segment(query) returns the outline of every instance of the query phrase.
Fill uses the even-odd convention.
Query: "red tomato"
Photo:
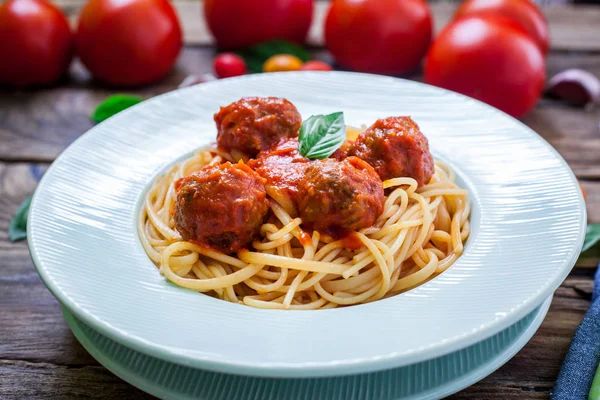
[[[430,44],[432,35],[432,20],[430,11],[425,1],[421,0],[333,0],[326,19],[325,36],[327,46],[340,65],[357,71],[387,74],[402,74],[418,68]]]
[[[224,49],[242,48],[265,41],[276,39],[284,39],[298,43],[304,43],[312,20],[313,6],[313,0],[204,0],[204,13],[208,26],[219,46]]]
[[[301,66],[301,70],[322,71],[332,71],[333,69],[330,65],[322,61],[316,60],[311,60],[313,61],[308,61]]]
[[[523,27],[538,44],[543,53],[546,54],[549,48],[549,32],[548,25],[542,13],[532,0],[466,0],[461,5],[455,13],[455,18],[470,15],[480,15],[484,16],[491,15],[502,15],[514,21]]]
[[[72,58],[73,43],[72,34],[67,20],[57,7],[43,0],[9,0],[0,5],[0,84],[19,86],[24,86],[50,83],[56,81],[67,69]]]
[[[177,16],[168,0],[90,0],[82,10],[76,35],[76,46],[78,55],[85,66],[99,79],[112,85],[127,86],[147,84],[158,80],[163,77],[172,69],[182,46],[182,34]]]
[[[492,105],[515,117],[523,116],[534,107],[543,89],[545,78],[545,67],[544,56],[537,45],[520,26],[509,20],[499,16],[491,17],[469,16],[458,20],[449,25],[441,32],[432,45],[426,59],[425,82],[461,93]]]
[[[231,53],[221,53],[214,58],[213,67],[215,74],[219,78],[225,78],[238,76],[246,74],[247,70],[245,62],[243,58],[235,54]]]

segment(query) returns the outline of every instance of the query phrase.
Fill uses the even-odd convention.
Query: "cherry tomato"
[[[466,0],[460,5],[455,14],[455,18],[470,15],[502,15],[514,21],[523,27],[538,44],[542,52],[546,54],[549,48],[549,32],[548,25],[542,13],[532,0]]]
[[[441,32],[432,45],[426,59],[425,82],[461,93],[492,105],[515,117],[523,116],[534,107],[543,89],[545,78],[545,67],[544,56],[537,45],[520,26],[505,18],[498,16],[491,17],[469,16],[458,20],[449,25]]]
[[[96,78],[115,86],[131,86],[151,83],[163,78],[172,68],[182,47],[182,34],[177,16],[168,0],[90,0],[82,10],[76,35],[76,46],[78,55],[83,63]]]
[[[432,20],[430,10],[424,0],[333,0],[327,15],[325,27],[325,36],[327,47],[332,53],[340,65],[356,71],[387,74],[403,74],[418,68],[423,57],[426,53],[432,37]]]
[[[22,87],[32,85],[52,83],[65,73],[71,61],[73,52],[73,40],[71,31],[67,20],[58,8],[44,0],[9,0],[0,5],[0,84]]]
[[[302,60],[295,56],[287,54],[281,54],[275,55],[267,59],[263,65],[263,72],[281,72],[296,71],[300,70],[303,65]]]
[[[316,60],[310,60],[312,61],[308,61],[302,65],[301,70],[322,71],[330,71],[334,69],[328,64],[322,61]]]
[[[235,54],[231,53],[221,53],[215,57],[213,64],[213,68],[215,73],[218,78],[225,78],[238,76],[246,74],[247,71],[246,64],[243,58]]]
[[[242,48],[265,41],[277,39],[284,39],[298,43],[304,42],[312,21],[313,7],[313,0],[204,0],[204,14],[209,28],[220,48],[227,49]]]

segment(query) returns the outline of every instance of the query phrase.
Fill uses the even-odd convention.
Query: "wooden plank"
[[[42,283],[31,261],[26,241],[14,243],[9,241],[7,232],[10,219],[20,203],[33,192],[47,165],[20,163],[10,164],[0,163],[0,209],[6,211],[0,212],[0,298],[0,359],[48,362],[64,365],[97,365],[96,361],[79,345],[62,318],[62,314],[58,303]],[[34,384],[32,380],[14,380],[11,385],[3,384],[3,379],[7,379],[12,373],[23,372],[28,379],[33,379],[34,369],[9,368],[0,362],[0,388],[8,388],[1,391],[0,397],[22,398],[41,395],[24,391],[28,384]],[[49,377],[55,381],[60,381],[62,375]],[[41,382],[42,387],[46,384]]]
[[[22,361],[0,360],[0,397],[5,400],[36,399],[62,399],[81,398],[114,400],[127,398],[144,399],[154,399],[150,396],[121,380],[99,365],[89,366],[59,366],[51,364],[33,363]]]
[[[600,8],[588,5],[556,5],[543,10],[551,28],[551,46],[553,50],[573,50],[596,51],[600,50],[600,42],[597,35],[597,24],[600,19]],[[204,15],[201,2],[176,0],[174,4],[181,21],[185,43],[189,45],[210,45],[213,41],[204,21]],[[323,35],[323,25],[328,7],[328,2],[317,2],[308,41],[311,45],[322,46],[324,42]],[[436,32],[442,29],[450,20],[457,6],[457,2],[440,1],[430,3]],[[84,0],[60,0],[55,2],[60,5],[70,18],[74,26],[79,10],[85,2]]]
[[[14,243],[8,240],[8,226],[10,219],[22,201],[33,192],[47,165],[22,163],[7,164],[0,162],[0,211],[0,245],[0,359],[13,359],[37,362],[48,362],[64,365],[96,365],[95,361],[78,343],[63,320],[58,302],[44,286],[31,261],[26,241]],[[9,387],[2,384],[3,372],[0,372],[0,388]],[[0,390],[0,398],[8,394]],[[0,371],[4,367],[0,364]]]
[[[583,179],[596,179],[600,177],[600,140],[598,140],[600,115],[600,107],[585,111],[581,109],[568,106],[557,101],[542,99],[537,108],[523,118],[523,122],[547,140],[567,161],[577,176]]]
[[[50,162],[74,140],[93,126],[90,116],[97,105],[109,95],[126,92],[148,98],[173,90],[190,74],[200,75],[211,72],[214,51],[209,48],[196,48],[183,51],[174,70],[163,80],[153,85],[135,89],[111,89],[96,83],[78,61],[72,66],[69,80],[55,87],[40,89],[34,91],[14,92],[0,91],[0,159],[18,161],[41,161]]]
[[[32,266],[26,242],[11,243],[8,239],[8,226],[11,218],[23,200],[33,192],[37,184],[37,178],[42,172],[45,166],[29,164],[11,164],[0,163],[0,211],[0,231],[0,282],[6,281],[19,282],[38,277]],[[0,305],[4,303],[4,293],[0,291]],[[0,347],[3,343],[0,339]]]
[[[59,305],[42,283],[37,276],[30,283],[10,285],[0,282],[0,287],[12,296],[17,295],[26,296],[18,299],[18,304],[11,298],[11,304],[0,304],[0,321],[3,325],[0,329],[0,337],[3,341],[0,345],[0,359],[11,360],[22,360],[36,363],[40,362],[66,366],[73,365],[97,365],[96,361],[78,342],[64,321]],[[44,303],[36,303],[44,300]]]

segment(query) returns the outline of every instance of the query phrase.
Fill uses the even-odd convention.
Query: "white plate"
[[[67,309],[63,308],[66,321],[78,340],[92,356],[113,373],[133,385],[155,396],[165,399],[221,400],[225,399],[248,400],[354,400],[367,399],[390,400],[417,400],[438,399],[463,389],[490,374],[510,359],[530,340],[541,324],[551,303],[550,297],[544,303],[520,321],[491,337],[468,347],[441,357],[408,366],[363,374],[328,378],[260,378],[218,373],[176,365],[135,351],[119,344],[100,334],[72,316]]]
[[[419,83],[394,78],[339,72],[317,73],[300,72],[256,75],[211,82],[159,96],[132,108],[90,130],[66,150],[47,171],[34,196],[29,216],[28,237],[32,257],[45,284],[79,319],[107,337],[136,350],[175,363],[218,371],[251,375],[299,377],[342,375],[402,366],[438,357],[488,338],[526,316],[558,287],[574,264],[583,242],[586,213],[579,185],[566,163],[546,142],[523,124],[480,102]],[[394,115],[412,115],[430,141],[434,154],[452,164],[473,200],[472,231],[464,254],[451,268],[433,280],[402,295],[364,305],[322,311],[286,311],[254,309],[205,296],[167,283],[146,255],[138,239],[135,222],[141,197],[152,179],[176,159],[214,140],[216,134],[212,116],[219,106],[249,95],[287,97],[305,116],[342,110],[349,125],[371,124],[376,118]]]

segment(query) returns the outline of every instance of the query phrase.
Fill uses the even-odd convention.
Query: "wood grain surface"
[[[142,399],[151,397],[124,382],[98,364],[78,343],[64,321],[58,304],[40,280],[30,259],[26,242],[10,243],[7,236],[8,222],[20,203],[31,194],[44,171],[62,150],[92,126],[89,116],[97,104],[110,94],[124,91],[104,87],[95,82],[79,64],[75,63],[68,78],[53,87],[22,92],[0,91],[0,399],[90,398],[113,399],[133,398]],[[581,256],[577,266],[557,291],[546,319],[532,340],[509,362],[487,378],[451,397],[455,399],[547,399],[574,332],[588,307],[592,289],[592,277],[600,256],[599,250]],[[567,106],[554,100],[542,99],[536,109],[522,121],[534,129],[560,152],[575,172],[587,193],[589,221],[600,224],[600,108],[585,110]],[[550,75],[566,68],[580,67],[600,76],[600,41],[597,37],[600,7],[580,6],[550,9],[546,11],[553,37],[553,49],[548,58],[547,70]],[[166,79],[152,86],[124,92],[150,97],[176,88],[187,75],[209,73],[214,50],[204,46],[210,39],[201,23],[200,4],[175,2],[183,22],[187,43],[175,69]],[[447,3],[435,3],[432,7],[438,28],[451,16],[454,5]],[[60,1],[61,6],[73,17],[77,14],[81,1]],[[333,61],[324,50],[316,48],[312,51],[317,58]],[[312,32],[313,44],[322,43],[318,29]],[[421,80],[418,73],[407,78]],[[320,10],[315,18],[323,18]]]

